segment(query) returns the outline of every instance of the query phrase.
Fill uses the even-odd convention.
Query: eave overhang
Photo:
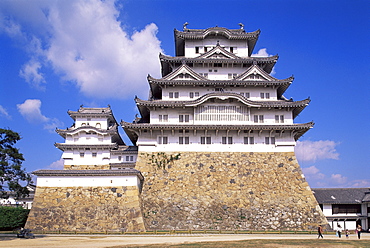
[[[306,132],[314,126],[314,122],[310,122],[301,124],[278,124],[274,125],[264,124],[250,124],[246,125],[240,124],[231,125],[213,124],[197,124],[199,125],[191,124],[161,124],[139,123],[130,123],[121,121],[121,125],[124,129],[130,138],[133,137],[136,143],[138,136],[138,132],[141,130],[251,130],[266,131],[264,130],[272,131],[279,130],[290,131],[294,131],[293,135],[296,141]]]
[[[101,135],[110,135],[112,138],[112,142],[116,143],[120,145],[125,145],[125,144],[118,132],[118,124],[116,121],[113,126],[112,126],[108,129],[101,129],[91,126],[87,125],[76,128],[58,129],[57,127],[56,132],[65,139],[67,135],[73,135],[78,133],[82,131],[89,132],[93,131],[94,132]]]
[[[236,58],[208,58],[196,57],[192,58],[186,57],[173,57],[160,54],[159,57],[161,63],[162,69],[162,76],[169,74],[176,63],[177,65],[184,64],[192,64],[196,63],[203,64],[215,63],[228,64],[244,64],[248,67],[254,64],[258,65],[262,68],[268,73],[271,73],[272,69],[277,61],[279,57],[278,55],[267,57],[252,57],[244,58],[240,57]]]
[[[224,93],[212,93],[206,94],[197,99],[189,101],[170,101],[156,100],[148,101],[135,98],[136,105],[139,109],[141,114],[148,116],[151,110],[145,108],[162,107],[168,107],[173,108],[178,107],[182,108],[187,107],[195,107],[202,104],[210,99],[215,98],[223,100],[230,99],[235,99],[244,104],[250,107],[265,108],[291,108],[293,112],[293,119],[309,104],[310,100],[309,98],[301,101],[280,100],[274,101],[252,101],[245,97],[239,94],[235,93],[223,92]]]
[[[107,149],[111,150],[112,149],[116,149],[119,147],[118,144],[113,143],[109,144],[73,144],[59,143],[55,143],[54,146],[63,151],[64,151],[68,148],[71,149],[88,149],[92,150],[97,149]]]
[[[107,118],[109,121],[117,123],[113,115],[112,111],[110,107],[104,108],[86,108],[81,106],[79,110],[78,111],[74,111],[68,110],[67,112],[72,119],[75,120],[77,119],[75,118]]]
[[[220,87],[220,86],[224,87],[228,86],[243,87],[251,86],[258,87],[264,87],[268,86],[275,87],[277,90],[278,98],[281,98],[283,94],[293,82],[294,78],[293,76],[285,79],[272,81],[264,80],[263,81],[259,80],[249,80],[247,81],[235,79],[231,80],[174,80],[156,79],[148,75],[147,79],[149,83],[150,87],[153,92],[160,92],[160,89],[157,87],[178,86],[204,86],[204,85]]]
[[[33,174],[42,177],[69,177],[92,176],[96,177],[103,176],[136,176],[143,182],[144,178],[140,171],[137,170],[132,168],[126,168],[128,169],[120,170],[38,170],[31,173]]]
[[[225,38],[231,40],[246,40],[248,45],[249,53],[249,57],[252,53],[261,31],[257,30],[253,32],[247,32],[243,29],[229,29],[221,27],[212,27],[207,29],[190,29],[184,28],[184,31],[180,31],[175,29],[174,30],[176,53],[177,56],[183,56],[184,52],[185,40],[201,40],[205,39],[210,36],[221,36]]]

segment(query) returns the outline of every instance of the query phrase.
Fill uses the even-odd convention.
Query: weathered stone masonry
[[[304,230],[316,228],[317,224],[326,224],[326,220],[313,195],[302,173],[294,153],[275,153],[231,152],[227,153],[209,152],[180,152],[180,159],[172,161],[165,165],[165,169],[160,168],[149,159],[161,155],[157,153],[139,153],[136,169],[140,170],[145,178],[143,189],[141,196],[143,209],[144,222],[147,230],[160,229],[217,229],[284,230]]]
[[[91,231],[95,232],[112,231],[142,231],[145,229],[141,212],[141,206],[138,188],[133,186],[115,187],[37,187],[33,205],[27,223],[26,228],[49,231],[53,230],[70,231]]]

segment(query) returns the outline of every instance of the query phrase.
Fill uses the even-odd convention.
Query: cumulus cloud
[[[61,157],[60,159],[54,162],[52,162],[48,167],[47,165],[47,169],[63,169],[64,167],[64,161]]]
[[[148,73],[156,77],[160,77],[160,66],[158,55],[161,50],[159,41],[156,36],[158,29],[155,24],[148,24],[143,30],[138,30],[131,35],[124,29],[125,25],[118,20],[119,12],[114,0],[110,0],[42,1],[34,1],[29,13],[35,27],[38,22],[43,32],[28,27],[34,33],[22,35],[31,41],[28,50],[30,54],[30,62],[23,66],[20,75],[29,83],[36,88],[43,89],[46,81],[41,72],[43,68],[49,66],[65,81],[75,84],[83,94],[93,97],[106,98],[110,97],[121,98],[132,97],[132,95],[146,95],[148,90],[148,84],[145,77]],[[27,18],[19,12],[19,7],[15,4],[8,3],[11,7],[6,8],[14,17],[12,22],[1,21],[0,25],[9,29],[8,34],[15,33],[22,34],[22,26],[32,24],[26,24]]]
[[[295,153],[298,160],[303,162],[304,161],[309,161],[314,162],[318,160],[327,159],[333,159],[338,160],[339,158],[339,154],[336,150],[335,147],[340,144],[338,143],[333,141],[327,140],[322,140],[318,141],[298,141],[296,146],[295,149]]]
[[[263,49],[259,49],[257,53],[251,55],[251,57],[267,57],[274,56],[272,55],[267,52],[267,48],[261,48]],[[276,74],[275,67],[276,66],[274,66],[270,74],[271,76],[272,74],[272,76]]]
[[[8,119],[11,119],[11,117],[7,111],[4,107],[0,105],[0,116],[2,116]]]
[[[267,49],[268,48],[262,48],[261,50],[260,48],[256,54],[252,54],[251,57],[269,57],[273,55],[268,54]]]
[[[325,177],[325,176],[322,172],[321,174],[318,168],[317,169],[314,165],[306,168],[302,168],[302,170],[304,174],[307,178],[320,179],[324,179]]]
[[[17,104],[17,106],[18,110],[23,117],[28,121],[32,123],[42,122],[46,122],[50,119],[41,114],[40,106],[41,108],[41,101],[38,99],[28,99],[23,103],[21,104]]]
[[[43,74],[39,72],[41,66],[40,62],[31,60],[29,63],[25,64],[21,70],[20,72],[20,76],[25,79],[27,83],[28,83],[32,86],[38,89],[44,90],[45,88],[44,84],[46,83]]]
[[[45,129],[50,131],[51,132],[58,126],[62,126],[63,124],[62,122],[55,118],[49,118],[45,116],[41,113],[41,100],[37,99],[26,99],[24,103],[20,104],[16,104],[19,112],[27,121],[31,123],[36,124],[42,123],[44,128]]]

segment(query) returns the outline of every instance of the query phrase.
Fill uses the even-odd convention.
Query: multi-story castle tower
[[[304,229],[311,228],[326,221],[303,175],[294,155],[294,147],[297,139],[313,126],[312,122],[301,124],[294,123],[294,119],[308,104],[310,100],[295,101],[286,99],[283,94],[293,81],[292,77],[281,80],[272,77],[270,73],[278,57],[250,57],[260,32],[256,31],[249,33],[242,29],[229,29],[218,27],[203,29],[188,29],[185,25],[183,31],[175,30],[176,57],[160,55],[162,70],[162,78],[158,79],[148,76],[150,88],[150,100],[135,99],[142,118],[133,123],[120,122],[133,143],[138,147],[138,159],[135,167],[145,176],[142,197],[145,224],[147,229],[235,229],[239,228],[258,229]]]
[[[57,129],[57,133],[65,139],[65,143],[55,143],[56,147],[63,150],[64,170],[40,170],[33,173],[38,176],[36,191],[32,208],[27,221],[27,227],[35,230],[52,231],[56,230],[65,231],[85,231],[89,232],[116,231],[145,231],[142,215],[139,196],[144,178],[141,173],[133,168],[137,152],[136,147],[125,146],[118,132],[118,124],[113,115],[111,108],[85,108],[81,106],[78,111],[68,111],[69,116],[74,120],[74,124],[68,129]]]
[[[251,56],[260,31],[247,33],[241,24],[241,29],[229,29],[217,27],[205,29],[188,29],[185,25],[183,31],[175,30],[176,57],[160,55],[162,78],[158,79],[148,76],[150,95],[148,100],[135,99],[141,116],[132,123],[122,121],[121,124],[134,146],[125,146],[117,130],[117,123],[110,108],[83,108],[67,112],[74,119],[74,125],[67,129],[56,129],[66,142],[55,146],[63,151],[64,170],[42,170],[34,172],[38,177],[34,202],[27,224],[28,228],[39,230],[96,231],[136,231],[160,229],[195,229],[306,230],[327,223],[302,173],[294,154],[295,142],[314,125],[310,122],[301,124],[294,123],[294,119],[309,104],[309,99],[298,101],[288,100],[282,95],[293,81],[292,77],[280,80],[270,75],[278,56],[260,58]]]

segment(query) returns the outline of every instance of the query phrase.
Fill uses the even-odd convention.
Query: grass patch
[[[118,248],[131,247],[129,248],[137,247],[160,248],[226,248],[253,248],[257,247],[260,248],[291,248],[295,247],[304,248],[335,248],[339,247],[344,248],[363,248],[370,247],[369,240],[341,240],[309,239],[281,239],[277,240],[271,239],[266,240],[264,239],[256,239],[252,240],[237,241],[213,242],[208,242],[188,243],[172,245],[161,244],[149,245],[141,245],[116,246],[113,248]]]

